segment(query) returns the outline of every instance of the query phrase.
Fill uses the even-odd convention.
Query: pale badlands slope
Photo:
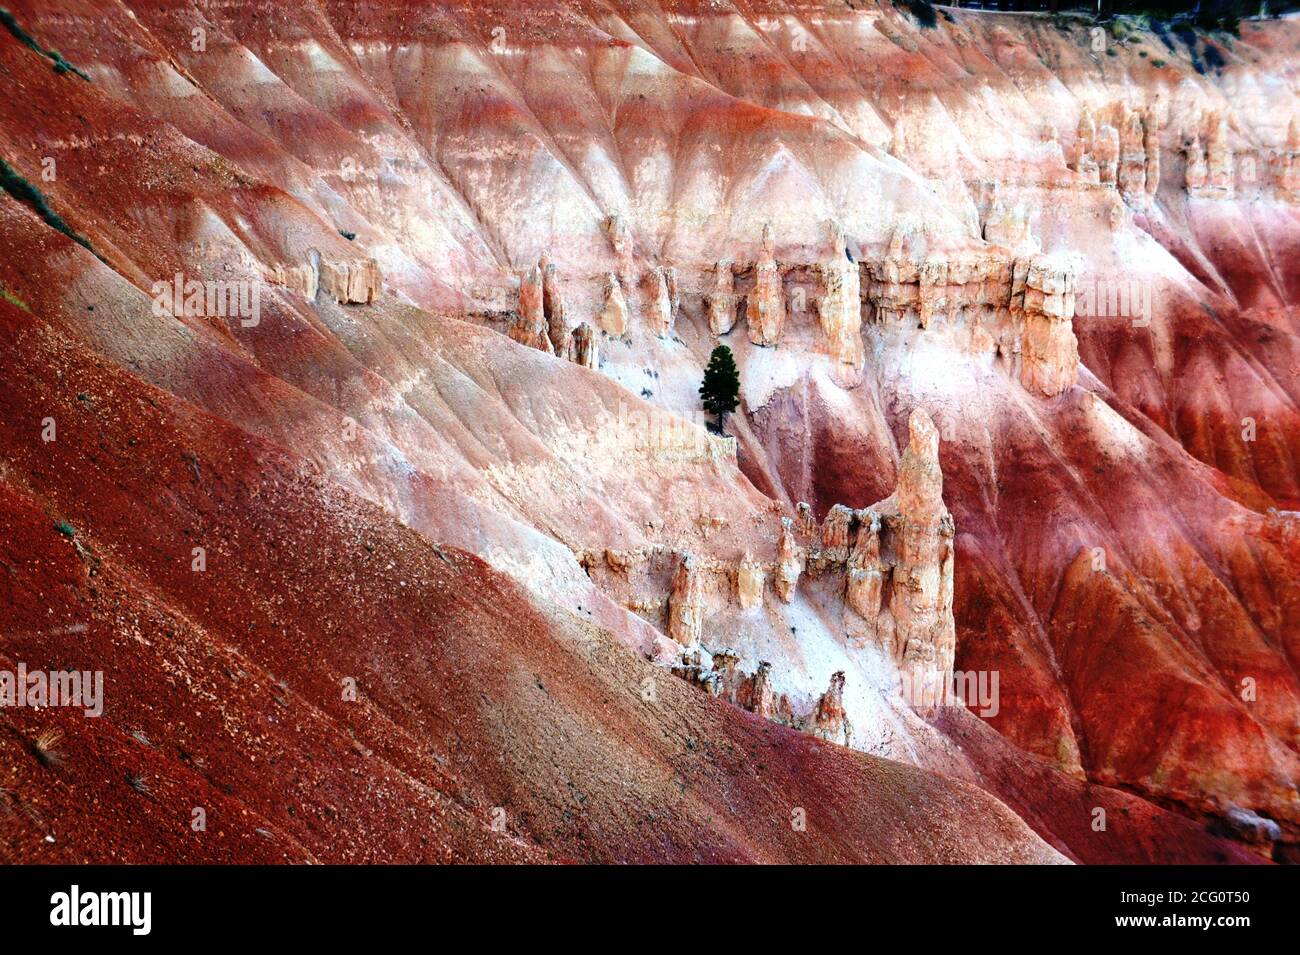
[[[792,600],[743,611],[722,585],[706,594],[704,646],[737,650],[746,670],[768,659],[777,688],[806,713],[840,669],[857,747],[985,785],[1062,852],[1080,859],[1226,858],[1237,851],[1205,835],[1202,820],[1251,809],[1297,833],[1300,724],[1300,535],[1286,512],[1300,497],[1295,268],[1300,222],[1270,178],[1295,113],[1300,24],[1274,21],[1213,42],[1223,67],[1206,66],[1206,40],[1164,42],[1148,32],[1096,54],[1085,29],[1059,30],[1043,19],[954,13],[925,31],[887,5],[642,4],[45,3],[14,6],[19,22],[90,75],[61,74],[5,33],[0,58],[12,91],[0,105],[2,152],[108,264],[41,224],[26,206],[0,199],[0,282],[27,305],[10,320],[49,326],[137,378],[261,438],[425,537],[482,557],[540,615],[579,614],[642,655],[672,660],[666,600],[682,553],[733,569],[744,555],[775,561],[781,519],[807,500],[819,519],[836,503],[862,508],[891,494],[911,410],[922,406],[940,427],[945,503],[955,519],[957,667],[1000,672],[999,736],[964,713],[928,725],[897,698],[890,654],[844,637],[840,596],[828,581],[805,578]],[[901,234],[935,262],[1031,242],[1074,260],[1082,280],[1121,277],[1150,290],[1151,324],[1137,327],[1129,315],[1077,317],[1078,383],[1051,397],[1025,387],[964,320],[865,325],[861,383],[846,389],[810,306],[794,306],[776,348],[752,347],[744,320],[723,338],[737,353],[745,384],[736,458],[693,428],[683,453],[671,413],[696,416],[699,373],[713,344],[702,297],[716,259],[753,263],[766,224],[791,284],[828,256],[832,220],[858,261],[878,262]],[[628,334],[601,338],[598,370],[520,347],[502,334],[523,272],[544,253],[556,264],[573,320],[594,323],[609,271],[631,273]],[[1103,126],[1149,109],[1161,168],[1153,194],[1128,197],[1071,169],[1083,107]],[[261,322],[154,315],[150,287],[180,271],[188,278],[258,281]],[[1261,175],[1217,199],[1187,194],[1181,141],[1218,113],[1236,156],[1257,155]],[[23,397],[30,426],[11,418],[5,484],[31,508],[55,508],[55,478],[18,447],[38,433],[39,402]],[[677,267],[682,301],[673,335],[651,334],[643,274],[659,265]],[[309,274],[349,271],[367,299],[373,258],[383,287],[366,305],[300,294]],[[586,858],[612,854],[613,829],[542,838],[540,824],[521,841]],[[705,857],[840,857],[785,848],[719,849]],[[83,855],[130,843],[121,821],[104,824]],[[631,659],[593,665],[594,680],[642,680]],[[726,707],[694,703],[676,683],[672,697],[711,726]],[[1029,853],[1045,851],[1025,830],[1009,836],[991,808],[986,825]],[[631,250],[620,260],[605,228],[610,215],[626,224]],[[1098,805],[1125,821],[1100,834],[1089,826]],[[682,829],[647,857],[683,858]],[[636,573],[620,574],[605,554],[643,556]],[[456,803],[480,822],[497,794]],[[487,850],[467,841],[446,854],[472,858]],[[125,588],[158,586],[145,566]],[[742,821],[776,809],[729,806]],[[1257,422],[1257,441],[1240,440],[1246,417]],[[610,735],[640,746],[623,722]],[[400,605],[389,591],[357,598]]]

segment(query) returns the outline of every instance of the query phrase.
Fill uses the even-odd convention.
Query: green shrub
[[[922,28],[931,29],[937,27],[937,13],[930,0],[899,0],[900,4],[905,7],[917,21]]]
[[[84,247],[104,263],[109,264],[94,249],[88,240],[71,229],[67,224],[49,205],[44,195],[4,160],[0,157],[0,187],[17,200],[32,207],[45,223]]]
[[[45,49],[28,33],[21,27],[7,8],[0,7],[0,22],[23,44],[38,54],[51,60],[56,73],[61,74],[72,72],[89,82],[90,78],[86,73],[69,62],[57,51]]]
[[[2,285],[0,285],[0,297],[11,304],[25,311],[30,311],[28,305],[19,297]]]

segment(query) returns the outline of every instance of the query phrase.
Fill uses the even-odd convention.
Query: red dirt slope
[[[0,849],[8,861],[461,860],[1019,862],[1060,859],[1005,807],[974,787],[797,734],[705,697],[640,660],[599,628],[534,606],[520,588],[466,553],[440,549],[370,505],[314,478],[303,462],[155,389],[68,341],[30,314],[0,302],[0,523],[0,604],[12,610],[1,644],[6,667],[103,669],[107,707],[98,720],[70,710],[5,710]],[[39,759],[32,741],[51,726],[63,733],[52,758]],[[192,832],[193,807],[207,809],[207,832]],[[192,547],[206,547],[206,571],[192,571]],[[359,700],[344,701],[341,680],[356,679]],[[42,418],[57,423],[57,440],[41,441]],[[806,832],[791,824],[796,809],[806,811]],[[72,540],[56,530],[62,520],[76,531]]]

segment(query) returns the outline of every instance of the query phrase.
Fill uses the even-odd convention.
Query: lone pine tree
[[[725,415],[737,409],[740,382],[738,370],[731,351],[726,345],[719,345],[712,351],[699,391],[705,411],[716,417],[715,431],[722,432]]]

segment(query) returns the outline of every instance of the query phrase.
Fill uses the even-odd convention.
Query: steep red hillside
[[[104,671],[106,711],[98,719],[71,712],[6,711],[3,845],[10,861],[444,861],[467,860],[1007,862],[1050,861],[1055,857],[1007,808],[968,785],[817,741],[705,698],[645,663],[584,619],[536,606],[521,589],[471,556],[422,539],[373,506],[315,478],[305,463],[146,385],[76,346],[27,313],[3,304],[0,331],[6,389],[0,397],[3,515],[0,598],[9,610],[4,651],[6,664]],[[64,734],[41,759],[33,741],[51,727]],[[192,808],[206,808],[207,831],[191,832]],[[57,441],[39,440],[44,417],[58,422]],[[206,549],[206,570],[192,570],[195,546]],[[357,702],[345,701],[342,680],[356,680]],[[806,827],[791,825],[796,809],[806,814]]]

